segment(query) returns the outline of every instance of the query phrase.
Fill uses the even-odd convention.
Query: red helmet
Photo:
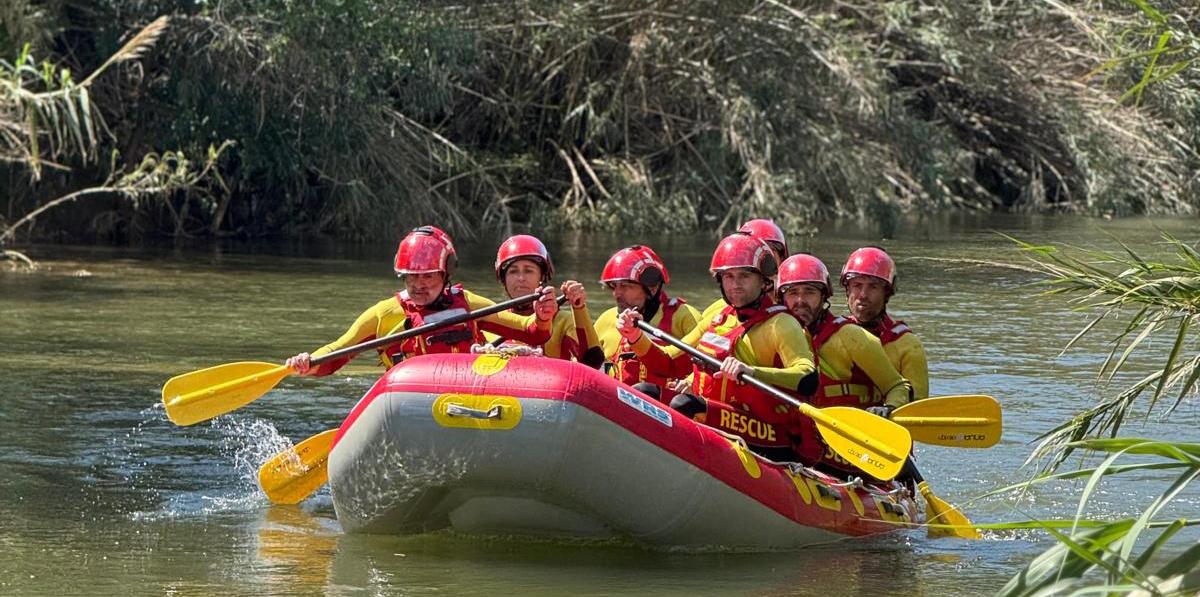
[[[448,234],[435,226],[423,226],[413,230],[401,241],[395,257],[394,268],[398,275],[441,272],[448,278],[452,275],[457,262],[457,258],[454,246]]]
[[[824,263],[815,256],[805,253],[801,253],[788,257],[781,265],[779,271],[778,287],[781,294],[790,286],[801,283],[818,284],[823,287],[823,297],[827,299],[832,295],[829,272]]]
[[[728,269],[743,268],[753,269],[766,278],[773,279],[778,269],[778,262],[774,250],[762,240],[744,232],[737,232],[724,238],[719,244],[713,255],[710,267],[710,274],[716,276],[720,272]]]
[[[785,259],[788,255],[788,251],[784,234],[781,228],[771,220],[767,219],[753,219],[746,222],[737,230],[764,241],[776,252],[778,259]]]
[[[659,285],[669,283],[670,278],[664,263],[653,250],[646,246],[636,245],[618,251],[612,255],[604,267],[600,281],[605,284],[627,280],[637,282],[648,288]]]
[[[849,257],[841,273],[840,282],[843,287],[847,287],[850,279],[859,275],[871,276],[882,280],[887,283],[889,296],[895,293],[896,273],[895,261],[882,249],[877,247],[864,247],[854,251]]]
[[[542,279],[544,283],[553,278],[554,268],[547,249],[543,243],[535,237],[528,235],[516,235],[507,239],[500,245],[497,255],[495,265],[497,280],[504,283],[504,272],[514,260],[524,258],[538,263],[542,270]]]

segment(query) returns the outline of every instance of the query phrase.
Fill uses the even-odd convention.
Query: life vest
[[[840,316],[835,317],[826,310],[824,317],[820,323],[820,330],[813,339],[813,353],[819,375],[819,387],[812,399],[812,405],[819,407],[845,406],[863,408],[883,404],[884,397],[866,372],[852,362],[850,374],[847,378],[835,378],[827,368],[821,366],[820,351],[823,345],[835,334],[845,326],[855,323],[849,318]]]
[[[742,384],[725,377],[718,379],[705,367],[695,364],[693,374],[693,393],[709,400],[726,403],[751,414],[755,417],[771,424],[791,423],[795,421],[794,409],[749,384]],[[722,362],[733,353],[738,341],[754,326],[774,316],[788,313],[785,305],[774,305],[769,297],[764,296],[758,307],[737,309],[728,305],[712,318],[697,347],[701,351]],[[772,367],[782,367],[783,363],[776,354]]]
[[[865,408],[883,403],[885,398],[870,377],[853,362],[849,378],[836,378],[831,376],[827,368],[821,367],[819,351],[826,341],[845,326],[856,323],[852,318],[839,316],[835,317],[827,311],[820,323],[820,330],[813,339],[813,352],[819,375],[819,388],[810,402],[820,408],[838,406]],[[799,446],[795,449],[805,463],[817,462],[842,472],[857,473],[858,469],[826,445],[820,434],[814,421],[804,417],[799,426]]]
[[[386,366],[390,367],[404,358],[423,354],[462,353],[469,352],[473,344],[485,342],[475,320],[447,326],[422,335],[406,339],[397,344],[386,347],[381,352],[381,358]],[[410,300],[406,290],[396,295],[406,316],[403,329],[410,329],[470,312],[470,306],[460,285],[454,285],[444,290],[442,297],[427,306],[420,306]],[[435,304],[438,308],[429,308]]]
[[[582,356],[579,344],[573,337],[563,331],[567,324],[561,320],[570,316],[569,312],[565,312],[560,310],[552,321],[552,329],[550,337],[545,343],[537,345],[531,345],[515,339],[500,337],[492,341],[492,345],[502,348],[529,346],[542,349],[545,356],[550,357],[550,349],[553,342],[557,352],[552,358],[581,361]],[[513,308],[508,311],[517,315],[526,316],[533,313],[532,309],[526,313],[522,313]]]
[[[642,382],[652,383],[660,387],[660,402],[668,403],[677,393],[667,387],[668,378],[650,372],[637,356],[632,347],[626,340],[622,337],[615,357],[616,361],[615,366],[611,371],[611,376],[630,386]],[[683,298],[668,298],[665,292],[660,292],[664,302],[660,302],[662,315],[657,327],[668,334],[673,334],[673,325],[675,314],[686,302]],[[661,346],[666,346],[666,342],[651,337],[651,341]]]

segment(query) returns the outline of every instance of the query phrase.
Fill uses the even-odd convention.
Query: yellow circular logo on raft
[[[472,370],[478,375],[486,377],[495,374],[504,369],[510,359],[506,355],[496,354],[482,354],[472,364]]]

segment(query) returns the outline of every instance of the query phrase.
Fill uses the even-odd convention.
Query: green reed
[[[1015,241],[1048,276],[1046,295],[1070,295],[1078,310],[1096,314],[1068,344],[1064,352],[1106,319],[1120,322],[1108,356],[1097,374],[1109,380],[1130,365],[1131,359],[1150,341],[1164,335],[1171,341],[1169,352],[1157,369],[1111,398],[1106,398],[1045,433],[1029,461],[1042,463],[1043,472],[1031,481],[995,490],[994,494],[1022,490],[1048,482],[1086,478],[1074,519],[1062,521],[1034,520],[1023,523],[983,525],[991,529],[1042,528],[1058,541],[1015,575],[999,595],[1099,594],[1190,595],[1200,590],[1200,546],[1179,541],[1177,532],[1200,523],[1200,517],[1169,518],[1166,508],[1182,494],[1196,489],[1192,484],[1200,474],[1200,444],[1119,437],[1118,432],[1136,404],[1149,416],[1170,417],[1185,400],[1196,398],[1200,360],[1193,331],[1200,315],[1200,254],[1194,246],[1164,233],[1163,240],[1174,252],[1173,260],[1148,259],[1122,243],[1123,253],[1041,246]],[[1137,474],[1165,486],[1137,517],[1108,521],[1087,520],[1085,509],[1106,476]],[[1076,451],[1104,457],[1100,465],[1057,473],[1068,456]]]

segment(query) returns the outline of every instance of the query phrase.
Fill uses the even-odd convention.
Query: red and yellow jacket
[[[680,340],[722,360],[730,354],[753,368],[753,376],[792,394],[797,393],[802,381],[815,370],[812,353],[802,326],[780,306],[776,306],[765,296],[759,306],[749,308],[735,309],[722,300],[717,300],[705,310],[700,319],[700,324]],[[693,370],[693,391],[703,398],[733,405],[768,423],[781,423],[795,421],[796,409],[777,400],[748,385],[724,378],[716,378],[705,368],[692,364],[685,353],[673,347],[658,347],[644,334],[632,347],[648,369],[660,375],[672,377],[685,377],[689,370],[681,365],[680,355],[684,356],[683,363]]]
[[[552,322],[550,337],[541,347],[546,357],[582,362],[597,368],[603,359],[599,345],[599,341],[588,310],[587,305],[569,310],[560,309]],[[512,339],[504,334],[497,334],[489,331],[484,334],[487,341],[493,342],[502,337],[508,342],[524,343]]]
[[[859,322],[855,322],[872,334],[879,338],[884,350],[893,366],[912,385],[913,399],[921,399],[929,396],[928,368],[926,353],[919,339],[903,321],[895,320],[885,313],[874,326],[863,325]]]
[[[846,317],[835,316],[827,311],[823,319],[815,327],[816,334],[813,338],[813,348],[820,376],[819,389],[811,401],[817,407],[850,406],[862,408],[884,404],[895,408],[909,402],[909,385],[891,363],[878,339]]]
[[[340,338],[314,351],[311,356],[316,357],[359,343],[394,334],[467,311],[472,311],[495,304],[490,300],[465,290],[456,285],[446,289],[441,297],[432,305],[421,307],[409,300],[403,291],[377,303],[363,312]],[[444,328],[377,349],[381,362],[388,368],[404,358],[417,355],[469,351],[471,344],[484,342],[483,331],[489,331],[533,345],[544,343],[550,337],[552,321],[541,322],[534,315],[520,316],[505,311],[468,322]],[[321,376],[331,374],[346,364],[352,357],[348,356],[323,363],[313,368],[311,375]]]
[[[667,402],[675,394],[666,387],[669,381],[687,374],[664,376],[648,369],[640,360],[636,351],[620,335],[616,327],[617,307],[612,307],[604,312],[595,323],[594,328],[598,336],[606,361],[613,364],[610,375],[628,385],[644,382],[653,383],[661,387],[660,400]],[[648,323],[677,337],[683,337],[695,329],[700,313],[682,298],[669,298],[664,290],[660,295],[660,307]],[[678,369],[690,372],[690,361],[687,356],[681,354],[676,357]]]

